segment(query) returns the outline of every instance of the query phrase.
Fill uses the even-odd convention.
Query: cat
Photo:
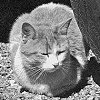
[[[68,90],[67,91],[76,86],[81,79],[81,74],[87,60],[85,55],[85,51],[84,46],[82,40],[82,36],[75,19],[73,12],[71,8],[60,4],[50,3],[39,6],[30,13],[28,14],[24,14],[18,18],[11,29],[9,41],[10,41],[10,50],[12,58],[13,68],[13,69],[15,73],[16,80],[23,86],[29,88],[33,93],[36,92],[42,94],[44,93],[49,96],[54,96],[66,90]]]

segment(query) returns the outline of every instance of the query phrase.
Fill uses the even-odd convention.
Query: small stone
[[[86,100],[93,100],[93,98],[95,97],[91,96]]]

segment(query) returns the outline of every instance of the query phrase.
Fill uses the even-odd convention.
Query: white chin
[[[53,65],[51,64],[44,63],[42,67],[43,70],[47,71],[51,71],[55,69]]]

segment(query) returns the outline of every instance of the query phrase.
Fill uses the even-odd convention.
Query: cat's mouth
[[[43,62],[42,68],[43,70],[49,72],[53,72],[60,68],[61,64],[61,63],[57,61],[59,60],[54,60],[52,57],[52,61],[48,60],[44,63]]]
[[[50,71],[50,72],[55,70],[55,68],[53,64],[44,63],[42,69],[46,71]]]
[[[47,66],[48,67],[43,67],[44,71],[48,72],[52,72],[56,71],[59,67],[58,63],[57,65],[52,65],[54,64]]]

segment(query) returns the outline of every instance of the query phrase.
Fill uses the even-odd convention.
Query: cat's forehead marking
[[[38,28],[37,32],[39,36],[42,36],[40,37],[44,38],[44,36],[49,37],[53,36],[53,33],[51,28],[45,27],[41,27],[39,28]]]

